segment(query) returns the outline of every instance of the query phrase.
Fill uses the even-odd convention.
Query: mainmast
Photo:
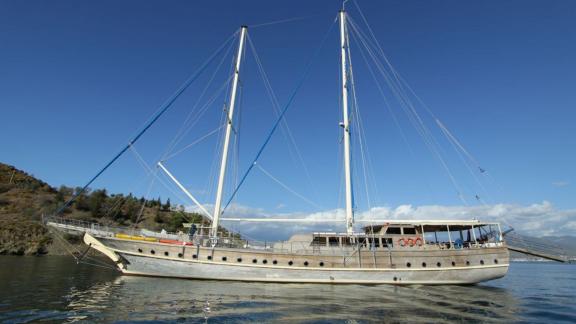
[[[341,124],[344,130],[344,158],[345,184],[346,214],[346,225],[348,234],[353,234],[353,228],[354,218],[353,211],[352,186],[351,173],[350,150],[350,129],[348,107],[348,87],[347,60],[346,55],[348,44],[347,40],[346,19],[346,14],[344,10],[341,10],[339,15],[340,19],[341,56],[342,88],[343,121]]]
[[[233,117],[236,99],[240,68],[247,30],[247,26],[241,26],[238,50],[236,57],[236,62],[234,72],[232,88],[230,98],[230,103],[227,116],[227,124],[223,147],[217,191],[210,237],[216,240],[219,224],[219,219],[222,212],[221,209],[223,191],[228,159],[228,150],[231,134],[233,127]]]

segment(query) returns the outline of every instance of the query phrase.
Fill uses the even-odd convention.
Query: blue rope
[[[297,93],[304,83],[308,76],[312,66],[312,64],[315,59],[319,54],[324,44],[335,24],[336,20],[335,20],[330,27],[314,54],[308,62],[305,70],[300,81],[294,89],[281,113],[270,131],[266,139],[260,148],[248,169],[247,169],[238,185],[234,190],[231,196],[222,210],[222,215],[230,204],[240,188],[243,184],[251,171],[254,167],[279,125],[287,111],[294,99]]]
[[[193,75],[189,77],[179,89],[164,103],[156,114],[133,139],[129,141],[127,145],[119,152],[93,177],[88,182],[81,190],[77,192],[61,207],[57,210],[56,215],[61,213],[75,201],[80,195],[84,193],[91,184],[115,162],[157,121],[172,105],[181,94],[195,81],[210,64],[226,46],[237,33],[236,32],[222,44],[202,66]]]

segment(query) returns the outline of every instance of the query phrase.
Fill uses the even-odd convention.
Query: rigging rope
[[[134,143],[138,141],[145,132],[167,111],[181,94],[195,81],[225,47],[227,43],[231,41],[237,32],[236,32],[226,40],[203,64],[200,68],[186,80],[182,86],[161,106],[159,110],[153,117],[134,138],[132,138],[124,148],[117,153],[114,157],[73,196],[62,206],[54,213],[57,215],[63,211],[83,193],[84,193],[89,186],[103,173],[125,153]]]
[[[308,199],[294,190],[289,187],[271,174],[266,170],[259,164],[255,165],[266,175],[282,187],[288,191],[301,199],[311,205],[319,209],[323,208],[322,207]]]
[[[226,204],[223,209],[223,213],[229,205],[237,193],[239,189],[243,184],[249,174],[256,164],[261,155],[278,127],[280,123],[283,119],[288,109],[291,105],[297,93],[304,83],[308,76],[312,66],[312,64],[315,59],[319,54],[321,50],[337,20],[336,18],[331,25],[311,59],[309,61],[303,74],[301,79],[293,91],[280,115],[277,119],[264,142],[261,146],[251,164],[246,171],[242,177],[240,182],[233,192],[231,196]]]

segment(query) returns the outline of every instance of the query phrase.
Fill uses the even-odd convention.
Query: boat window
[[[318,246],[325,246],[327,241],[326,238],[327,237],[317,236],[313,238],[313,240],[312,244]]]
[[[304,266],[308,266],[309,265],[308,261],[305,261],[304,264]]]
[[[321,261],[319,264],[321,268],[322,267],[324,266],[324,262]]]
[[[404,234],[409,235],[415,235],[416,233],[416,229],[413,227],[404,227],[403,230]]]
[[[140,248],[139,247],[138,252],[142,253],[144,251]]]
[[[207,258],[208,260],[212,260],[212,256],[210,255],[208,255]]]
[[[155,251],[153,250],[150,251],[151,254],[155,254]]]
[[[498,264],[498,260],[496,259],[494,259],[494,263],[497,264]]]
[[[342,237],[342,245],[344,246],[348,246],[352,245],[353,241],[352,238],[348,237]]]
[[[427,266],[425,262],[423,262],[422,265],[422,267],[426,268],[425,267]]]
[[[441,267],[441,263],[439,262],[437,262],[437,267]]]
[[[339,237],[329,237],[329,246],[339,246]]]
[[[368,240],[370,244],[370,247],[380,247],[380,238],[376,237],[372,238],[373,237],[369,237]]]
[[[456,264],[453,260],[452,262],[452,266],[456,266]]]
[[[169,252],[165,251],[164,254],[165,256],[169,256]]]
[[[191,258],[196,259],[197,257],[197,255],[195,254],[191,256],[193,257]]]
[[[277,260],[273,260],[273,264],[277,265],[276,264],[278,263]]]
[[[382,246],[385,247],[392,247],[393,245],[393,240],[390,238],[382,238]]]
[[[257,259],[253,259],[252,261],[253,263],[257,263]]]
[[[410,268],[411,267],[411,263],[409,262],[407,262],[406,265],[406,267]]]
[[[178,257],[181,258],[183,257],[183,254],[182,253],[178,253]]]
[[[399,227],[388,227],[386,231],[386,234],[401,234],[401,228]]]
[[[241,263],[242,262],[242,258],[237,258],[237,262]]]
[[[225,256],[223,256],[222,259],[222,261],[227,261],[227,257]]]
[[[263,260],[262,261],[263,264],[267,264],[267,260],[265,259]]]
[[[289,261],[288,264],[288,265],[292,266],[290,265],[293,265],[293,261]]]

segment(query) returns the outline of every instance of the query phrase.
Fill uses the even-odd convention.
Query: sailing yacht
[[[246,41],[248,27],[244,26],[239,29],[237,51],[233,73],[215,202],[213,212],[208,212],[178,181],[162,163],[157,164],[199,207],[211,222],[209,228],[199,228],[194,235],[168,239],[153,235],[132,235],[99,231],[86,231],[83,242],[111,259],[123,274],[177,278],[269,282],[348,284],[424,284],[428,285],[459,284],[473,284],[506,276],[509,265],[509,253],[499,224],[474,220],[390,220],[362,227],[360,231],[355,231],[352,185],[351,158],[351,133],[348,98],[352,81],[349,59],[347,12],[343,10],[338,13],[340,38],[341,88],[344,180],[345,184],[345,232],[316,232],[294,235],[289,240],[259,245],[226,235],[220,229],[223,206],[223,195],[234,116],[242,58]]]

